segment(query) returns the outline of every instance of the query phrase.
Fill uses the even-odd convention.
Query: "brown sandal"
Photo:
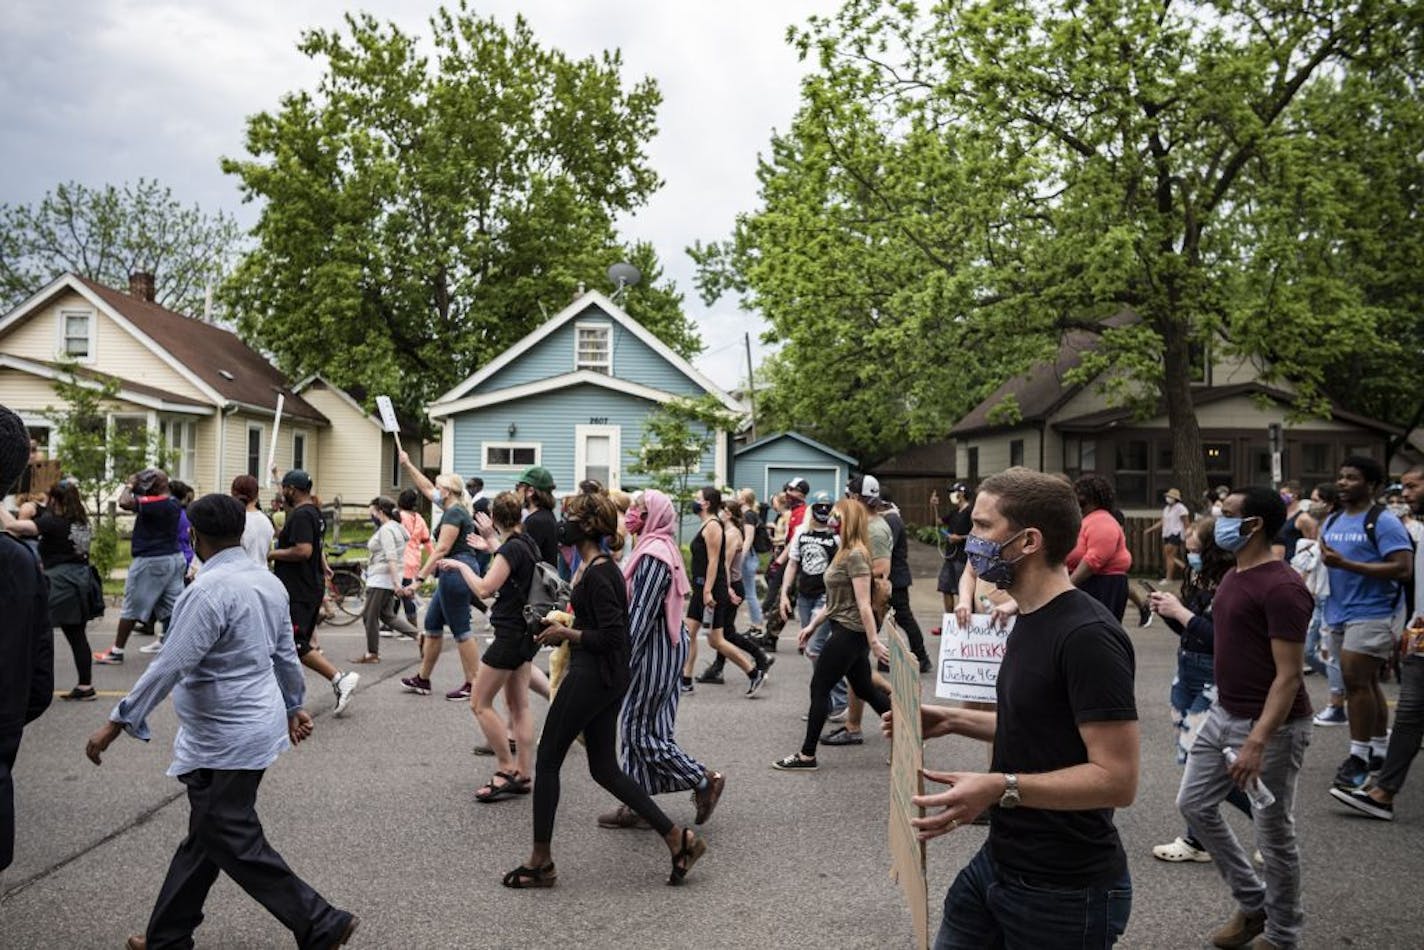
[[[707,851],[707,845],[705,839],[699,837],[690,829],[684,828],[681,833],[682,845],[680,849],[672,858],[671,872],[667,884],[671,886],[676,886],[682,884],[685,878],[697,860],[701,858]]]

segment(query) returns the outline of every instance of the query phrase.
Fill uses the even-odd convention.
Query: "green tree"
[[[209,215],[196,206],[182,206],[169,189],[151,180],[139,179],[137,183],[93,189],[76,182],[62,183],[34,205],[0,205],[0,306],[9,309],[67,270],[112,287],[127,288],[130,273],[145,272],[155,275],[156,302],[186,314],[202,314],[208,288],[217,286],[229,272],[241,234],[233,218],[222,212]]]
[[[912,4],[849,0],[838,13],[792,32],[792,42],[817,68],[803,83],[803,104],[789,133],[777,137],[761,168],[761,209],[740,218],[731,241],[695,249],[704,297],[736,289],[771,322],[770,342],[784,342],[773,403],[804,419],[822,405],[828,427],[861,444],[875,436],[859,419],[877,414],[897,428],[879,444],[902,443],[962,412],[989,387],[1053,352],[1063,334],[1085,331],[1099,341],[1076,378],[1102,377],[1114,401],[1168,414],[1182,487],[1195,492],[1205,487],[1204,460],[1191,395],[1192,358],[1202,346],[1258,364],[1260,375],[1294,384],[1301,412],[1319,411],[1332,393],[1331,373],[1361,352],[1406,365],[1418,338],[1386,332],[1405,321],[1419,275],[1391,257],[1389,275],[1374,273],[1364,232],[1369,215],[1350,205],[1351,192],[1370,176],[1364,158],[1389,166],[1393,195],[1408,199],[1384,219],[1410,247],[1418,247],[1417,133],[1419,13],[1405,3],[1116,0],[1024,4],[1013,0],[946,0],[924,11]],[[1343,146],[1373,138],[1361,155]],[[1126,308],[1140,319],[1111,321]]]
[[[639,447],[631,453],[630,473],[643,477],[644,487],[656,489],[669,496],[678,511],[692,499],[698,488],[713,481],[716,474],[703,468],[703,460],[714,448],[721,433],[733,431],[739,420],[734,414],[728,412],[715,397],[708,395],[698,399],[678,398],[664,404],[645,418]],[[682,519],[678,518],[679,544],[682,536]]]
[[[246,160],[224,159],[222,168],[239,179],[245,199],[264,201],[253,248],[223,291],[242,331],[295,376],[319,370],[338,385],[361,384],[371,393],[388,392],[408,407],[420,407],[569,303],[583,284],[598,285],[610,264],[629,257],[651,277],[626,295],[627,311],[685,356],[699,345],[673,287],[662,282],[651,246],[620,244],[613,219],[642,205],[660,183],[645,154],[661,95],[651,78],[624,87],[618,52],[577,60],[539,44],[522,17],[509,28],[475,15],[463,2],[437,11],[430,23],[433,58],[418,38],[364,14],[348,16],[344,31],[307,31],[298,48],[324,68],[316,89],[285,94],[278,110],[248,120]]]

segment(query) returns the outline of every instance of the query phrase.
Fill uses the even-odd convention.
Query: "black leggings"
[[[616,757],[616,732],[619,714],[626,691],[605,686],[597,669],[573,665],[559,688],[549,709],[537,750],[533,796],[534,824],[533,841],[546,846],[551,841],[560,792],[560,770],[570,747],[580,733],[584,734],[589,771],[594,780],[649,823],[660,834],[666,836],[674,827],[672,822],[635,781],[620,769]]]
[[[926,651],[923,633],[913,613],[909,600],[909,587],[897,587],[892,589],[890,604],[896,622],[905,633],[912,651],[919,660],[925,660],[929,657]]]
[[[830,620],[831,632],[815,664],[810,686],[811,699],[805,737],[801,751],[805,757],[814,757],[822,729],[828,716],[830,695],[835,684],[844,677],[856,695],[882,715],[891,708],[889,695],[874,685],[869,660],[869,644],[865,633],[844,627]]]
[[[79,684],[92,684],[92,657],[91,648],[86,633],[86,624],[61,624],[61,629],[72,651]]]

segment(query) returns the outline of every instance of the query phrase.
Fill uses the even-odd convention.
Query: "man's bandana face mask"
[[[1014,566],[1024,555],[1009,561],[1002,557],[1002,551],[1025,533],[1022,529],[1003,542],[995,542],[972,534],[966,539],[965,548],[970,562],[979,578],[995,585],[1002,590],[1012,586],[1015,575]]]

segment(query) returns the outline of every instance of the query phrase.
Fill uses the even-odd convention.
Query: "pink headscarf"
[[[633,551],[623,564],[623,571],[629,586],[629,598],[633,597],[631,582],[637,565],[643,557],[651,557],[663,562],[670,569],[671,581],[665,602],[666,618],[665,624],[672,642],[677,643],[681,635],[683,617],[691,587],[687,577],[683,560],[674,534],[677,516],[671,501],[666,495],[650,488],[642,493],[641,503],[647,514]]]

